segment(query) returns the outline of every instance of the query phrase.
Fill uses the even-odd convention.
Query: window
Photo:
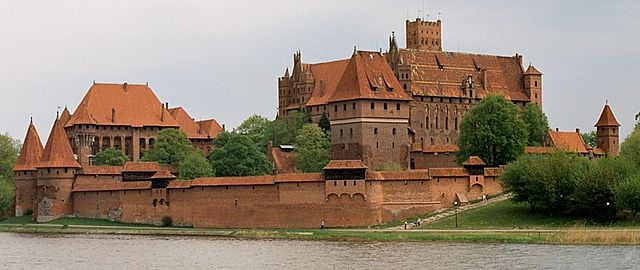
[[[397,103],[396,106],[396,110],[398,110],[399,112],[400,108],[400,103]]]
[[[538,86],[537,81],[534,81],[534,86],[537,87]]]
[[[343,111],[346,111],[347,109],[347,105],[345,104],[343,104]]]
[[[436,116],[435,121],[435,128],[438,129],[439,127],[438,122],[439,118],[440,117]]]
[[[352,109],[355,110],[356,108],[356,103],[353,103],[352,105]]]
[[[403,84],[403,90],[407,90],[407,84]]]
[[[429,116],[426,116],[426,129],[429,129],[430,124],[429,120]]]
[[[350,136],[352,139],[353,135],[353,131],[351,127],[350,129]]]
[[[377,135],[378,133],[378,128],[376,127],[374,127],[374,135]]]
[[[457,132],[458,128],[458,119],[456,116],[455,121],[454,125],[455,123],[455,129]]]
[[[387,110],[387,103],[383,103],[383,109],[386,110]]]
[[[375,108],[375,104],[376,103],[372,102],[370,104],[371,109],[374,110]]]
[[[393,128],[392,131],[392,135],[396,135],[396,128]]]
[[[448,124],[448,122],[449,120],[447,116],[445,119],[445,129],[448,130],[449,129]]]
[[[334,112],[337,112],[337,105],[334,105]]]
[[[340,129],[340,136],[343,137],[343,131],[344,130]]]
[[[395,142],[392,142],[392,148],[395,148]]]

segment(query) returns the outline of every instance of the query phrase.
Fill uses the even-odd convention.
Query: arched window
[[[435,128],[438,129],[439,127],[438,122],[439,118],[440,117],[436,116],[435,121]]]
[[[396,135],[396,128],[393,128],[392,131],[392,135]]]
[[[448,120],[449,120],[447,116],[445,119],[445,129],[448,130],[449,129],[448,126]]]
[[[353,135],[353,130],[354,129],[350,128],[350,136],[352,139]]]
[[[374,135],[377,135],[378,133],[378,128],[376,127],[374,127]]]
[[[538,80],[534,81],[534,86],[537,87],[538,86],[537,81]]]

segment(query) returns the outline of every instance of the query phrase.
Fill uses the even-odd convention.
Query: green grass
[[[123,223],[115,221],[112,221],[104,219],[79,218],[76,217],[65,217],[67,218],[62,218],[51,221],[46,224],[72,225],[76,225],[97,226],[114,226],[135,227],[153,227],[153,225],[132,223]]]
[[[29,224],[34,223],[36,222],[32,221],[32,216],[30,215],[26,215],[28,216],[14,217],[9,218],[1,220],[0,219],[0,224]]]
[[[488,206],[475,209],[464,212],[458,214],[458,229],[556,229],[565,228],[598,226],[603,227],[640,227],[640,219],[624,219],[608,223],[599,223],[594,221],[563,216],[553,216],[546,214],[532,212],[527,204],[514,203],[509,199],[504,201],[495,203]],[[426,229],[455,229],[455,215],[432,223],[423,225],[421,228]]]

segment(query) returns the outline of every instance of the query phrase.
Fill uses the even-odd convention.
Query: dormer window
[[[377,87],[372,87],[372,91],[374,92],[377,92]]]

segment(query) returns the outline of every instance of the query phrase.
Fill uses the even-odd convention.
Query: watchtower
[[[595,125],[596,129],[597,127],[596,134],[597,139],[596,143],[598,148],[602,148],[608,155],[618,156],[619,152],[619,129],[620,125],[616,119],[607,101],[604,107],[600,117],[598,121]]]
[[[523,75],[524,83],[524,87],[526,92],[529,96],[530,101],[535,104],[537,104],[542,110],[542,73],[536,69],[531,63]]]
[[[37,171],[36,166],[43,151],[43,147],[35,127],[31,119],[20,153],[20,155],[13,169],[15,178],[15,184],[16,188],[15,193],[15,216],[22,216],[28,212],[33,212],[37,191],[36,187],[37,181]]]
[[[424,21],[420,18],[418,18],[414,21],[406,20],[406,47],[409,49],[416,49],[434,51],[442,51],[441,36],[441,20],[434,21]]]

